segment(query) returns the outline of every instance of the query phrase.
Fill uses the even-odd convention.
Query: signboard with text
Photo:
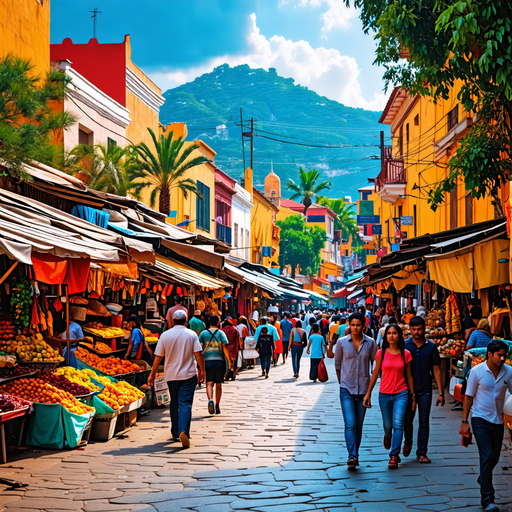
[[[413,217],[411,216],[404,216],[400,217],[400,222],[402,226],[412,226],[413,224]]]
[[[374,225],[372,225],[372,235],[382,235],[382,225],[378,224]]]
[[[380,224],[380,216],[378,215],[358,215],[357,214],[356,219],[358,225],[373,224]]]

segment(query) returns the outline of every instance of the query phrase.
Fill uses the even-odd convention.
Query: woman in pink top
[[[383,418],[384,430],[384,447],[391,450],[388,468],[397,468],[400,461],[399,455],[403,436],[404,421],[410,392],[412,396],[412,409],[416,409],[413,380],[411,370],[411,363],[412,357],[409,351],[405,349],[405,343],[402,330],[398,325],[388,324],[384,334],[382,348],[376,353],[376,364],[369,387],[363,402],[366,408],[371,408],[371,394],[382,369],[379,398],[379,404]]]

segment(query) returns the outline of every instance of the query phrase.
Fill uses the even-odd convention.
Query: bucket
[[[118,327],[118,328],[122,327],[123,317],[123,315],[113,315],[111,318],[111,326],[114,327]]]

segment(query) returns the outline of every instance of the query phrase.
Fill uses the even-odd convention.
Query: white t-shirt
[[[259,312],[256,310],[254,310],[252,314],[252,320],[257,324],[259,320]]]
[[[472,416],[484,419],[491,423],[498,424],[503,424],[503,410],[507,388],[512,394],[512,367],[504,364],[496,380],[486,361],[472,368],[468,380],[465,394],[474,398]]]
[[[160,337],[155,350],[155,356],[165,356],[164,371],[165,381],[184,380],[191,378],[197,374],[194,355],[195,352],[202,352],[202,347],[195,332],[181,325],[177,325],[172,328],[164,332]]]

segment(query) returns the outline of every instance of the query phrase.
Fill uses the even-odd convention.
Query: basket
[[[61,363],[63,361],[47,361],[39,362],[27,361],[23,361],[19,360],[18,363],[21,366],[34,366],[37,370],[41,371],[45,371],[57,368]]]
[[[78,321],[85,321],[87,316],[86,311],[87,311],[86,307],[75,305],[70,304],[70,315],[71,319]]]
[[[141,371],[135,374],[135,386],[139,388],[147,383],[149,377],[152,369],[146,361],[142,360],[133,360],[134,363],[141,367]]]

